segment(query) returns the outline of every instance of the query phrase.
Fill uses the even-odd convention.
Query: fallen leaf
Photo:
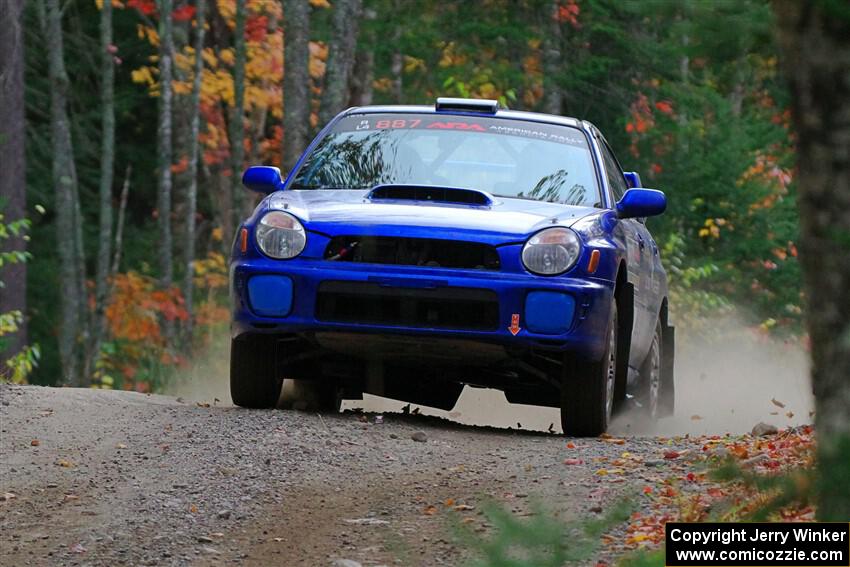
[[[40,445],[40,440],[36,439],[32,439],[34,440],[31,440],[30,445],[36,447]]]
[[[80,543],[76,543],[70,546],[70,552],[78,554],[84,553],[88,550]]]
[[[776,406],[780,408],[785,408],[785,404],[779,401],[774,398],[771,398],[771,402]]]
[[[193,514],[198,512],[198,509],[196,505],[192,504],[189,509],[190,513],[194,513]]]
[[[454,507],[455,512],[456,511],[470,511],[475,509],[475,507],[471,505],[463,504],[459,504]]]
[[[702,420],[703,418],[702,416],[698,415],[694,414],[696,415],[692,415],[690,419],[694,421]]]
[[[436,514],[437,510],[436,506],[430,505],[423,510],[423,514],[431,516]]]
[[[679,458],[681,454],[678,452],[674,450],[669,450],[671,451],[666,451],[664,454],[664,459],[675,459]]]
[[[650,494],[653,492],[653,488],[650,486],[644,486],[643,491],[644,494]]]
[[[449,498],[445,500],[444,504],[446,507],[450,507],[454,505],[454,501],[455,502],[453,498]]]
[[[793,412],[789,411],[785,414],[787,418],[791,419],[793,418],[795,414]]]
[[[15,493],[7,492],[0,495],[0,501],[8,501],[16,498],[17,496]]]
[[[56,462],[57,465],[63,467],[67,468],[71,468],[75,465],[69,461],[65,459],[58,459]]]
[[[571,449],[575,449],[575,444],[571,442],[569,442],[566,444],[566,448]]]
[[[120,443],[116,445],[117,450],[118,449],[126,449],[127,447],[125,444],[121,443]]]
[[[68,501],[79,500],[79,496],[72,494],[67,494],[65,495],[64,496],[64,501]]]
[[[581,459],[572,458],[568,458],[564,460],[564,464],[567,465],[580,465],[584,463]]]

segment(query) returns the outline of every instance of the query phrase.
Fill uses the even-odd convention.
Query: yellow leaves
[[[125,7],[121,0],[111,0],[111,6],[114,8],[122,9]],[[103,8],[103,0],[96,0],[96,5],[98,10],[102,10]]]
[[[698,234],[700,238],[710,238],[718,239],[720,236],[720,227],[725,226],[728,222],[722,218],[708,218],[704,223],[703,227],[699,230]]]
[[[202,56],[206,65],[211,68],[216,68],[218,64],[218,61],[214,51],[212,48],[205,48],[202,53]]]
[[[309,3],[312,7],[317,8],[321,8],[326,9],[331,7],[330,3],[326,0],[309,0]]]
[[[142,24],[137,24],[137,35],[139,39],[145,39],[154,47],[159,47],[160,43],[158,34],[156,30],[150,26],[146,26]]]
[[[412,56],[404,55],[404,72],[409,73],[419,70],[425,71],[426,67],[424,59],[418,58]]]
[[[438,64],[440,67],[445,68],[453,66],[459,66],[464,65],[467,61],[467,59],[464,55],[456,53],[456,46],[455,42],[449,42],[444,44],[442,56]]]
[[[235,61],[235,57],[234,50],[230,48],[226,48],[219,51],[219,57],[221,61],[228,65],[232,66]]]
[[[308,70],[311,78],[318,79],[324,76],[326,68],[326,63],[328,55],[328,46],[324,43],[311,41],[309,44],[309,55]]]
[[[131,72],[131,77],[134,83],[143,84],[149,86],[153,86],[156,82],[156,81],[153,75],[153,69],[150,67],[142,67]]]

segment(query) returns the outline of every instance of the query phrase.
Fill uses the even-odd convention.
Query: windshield
[[[290,189],[367,189],[386,184],[408,184],[481,190],[501,197],[522,198],[573,205],[601,206],[590,150],[585,136],[578,128],[524,121],[483,117],[390,113],[351,115],[340,120],[307,157],[291,184]]]

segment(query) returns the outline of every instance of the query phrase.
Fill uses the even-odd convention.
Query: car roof
[[[541,122],[581,128],[582,126],[589,127],[589,123],[581,121],[575,118],[549,114],[505,109],[498,109],[495,113],[459,110],[453,109],[438,110],[432,105],[375,105],[371,106],[353,107],[343,111],[342,115],[389,113],[401,113],[472,116]]]

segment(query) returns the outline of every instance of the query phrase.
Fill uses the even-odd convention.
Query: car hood
[[[495,243],[524,240],[528,235],[548,226],[569,226],[588,214],[599,213],[600,209],[521,199],[497,197],[491,205],[482,206],[422,201],[392,200],[369,200],[367,190],[306,190],[302,191],[283,191],[272,194],[268,199],[268,209],[285,210],[300,218],[307,229],[332,235],[349,234],[357,228],[370,234],[406,235],[408,230],[431,229],[445,239],[468,237],[473,234]]]

